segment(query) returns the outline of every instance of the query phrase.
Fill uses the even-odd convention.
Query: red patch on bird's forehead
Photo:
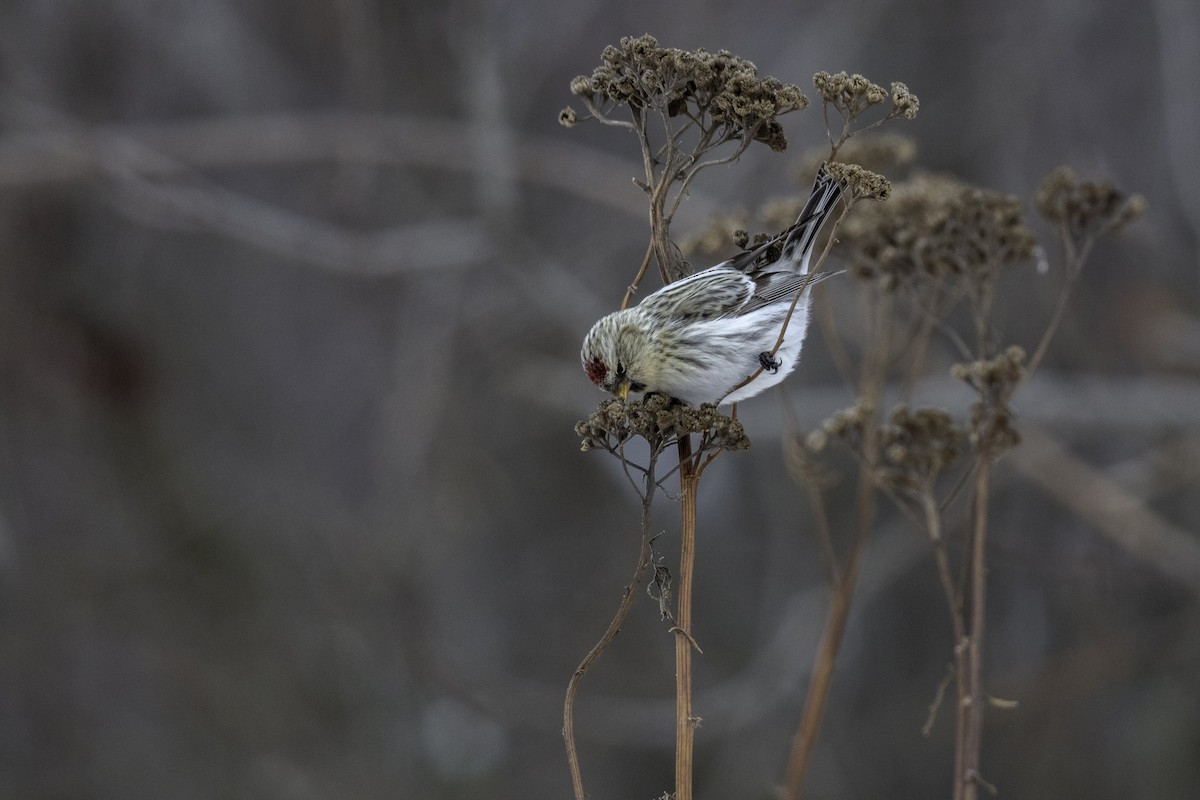
[[[595,357],[585,364],[585,371],[589,379],[598,386],[602,384],[607,375],[608,369],[599,357]]]

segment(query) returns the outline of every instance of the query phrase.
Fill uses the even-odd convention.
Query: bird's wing
[[[811,193],[795,224],[771,239],[722,263],[717,266],[745,272],[761,282],[763,278],[779,272],[807,272],[813,246],[816,236],[840,197],[843,189],[842,183],[827,172],[823,164],[819,170]]]
[[[736,313],[751,297],[755,289],[754,280],[744,273],[721,264],[686,277],[663,287],[646,298],[638,307],[660,316],[687,319],[709,319]]]
[[[810,260],[816,237],[842,195],[843,184],[827,172],[824,164],[819,170],[810,196],[794,225],[786,231],[780,261],[787,264],[790,269],[801,274],[808,272]]]
[[[765,285],[760,285],[749,301],[735,312],[735,315],[741,315],[778,302],[790,302],[795,295],[815,283],[841,273],[841,271],[832,273],[828,272],[798,274],[794,273],[778,274],[777,279]]]
[[[828,275],[807,276],[809,260],[816,235],[841,195],[843,185],[821,166],[811,194],[795,224],[771,240],[708,269],[686,277],[664,287],[646,298],[638,307],[659,316],[686,319],[709,319],[725,316],[735,316],[783,300],[789,300],[810,283],[823,279]]]
[[[717,267],[729,269],[751,274],[778,259],[782,242],[792,231],[791,227],[767,241],[718,264]]]

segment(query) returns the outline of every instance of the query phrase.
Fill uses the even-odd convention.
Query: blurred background
[[[1020,705],[987,716],[983,775],[1007,797],[1191,797],[1200,793],[1200,276],[1197,266],[1200,7],[1177,0],[1144,3],[632,2],[8,0],[0,13],[0,796],[11,798],[567,798],[571,788],[560,734],[562,695],[572,670],[606,626],[636,561],[638,501],[605,453],[580,453],[572,426],[602,399],[580,372],[577,347],[593,320],[617,306],[648,241],[636,143],[619,129],[558,126],[572,76],[593,70],[605,45],[650,31],[669,47],[728,49],[809,93],[815,70],[861,72],[880,84],[903,80],[922,100],[920,116],[890,129],[916,138],[921,165],[1026,199],[1059,163],[1147,196],[1149,213],[1090,262],[1044,368],[1015,400],[1026,444],[1000,461],[995,478],[986,670],[993,693]],[[814,332],[797,376],[740,410],[755,448],[725,456],[705,474],[696,603],[699,798],[768,797],[779,782],[825,612],[826,587],[802,489],[785,468],[786,415],[808,428],[851,401]],[[920,730],[951,657],[950,625],[926,542],[886,506],[876,526],[809,783],[809,797],[948,797],[953,723],[944,709],[928,738]],[[585,784],[593,798],[655,797],[672,788],[673,640],[647,597],[584,683],[576,721]],[[712,216],[797,191],[795,167],[825,140],[819,105],[781,119],[792,147],[781,155],[760,147],[699,179],[674,228],[677,236],[700,230]],[[1014,274],[999,323],[1006,340],[1031,347],[1052,310],[1061,275]],[[657,504],[670,565],[676,508],[666,497]],[[962,405],[966,390],[933,380],[929,401]],[[831,302],[852,304],[851,287],[828,282]]]

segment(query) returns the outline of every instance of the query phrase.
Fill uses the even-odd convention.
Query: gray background
[[[1200,12],[1188,2],[833,3],[442,2],[8,1],[0,11],[0,795],[13,798],[565,798],[571,791],[559,730],[565,680],[607,622],[637,554],[636,501],[610,457],[580,452],[571,426],[601,399],[578,369],[578,344],[593,320],[617,304],[647,241],[635,143],[619,130],[557,125],[570,82],[621,36],[653,32],[665,45],[731,50],[810,94],[813,71],[858,71],[881,83],[904,80],[923,102],[918,120],[890,128],[917,138],[923,165],[1023,198],[1059,163],[1148,196],[1149,214],[1091,261],[1043,372],[1017,398],[1029,445],[1002,461],[996,472],[987,668],[992,693],[1021,705],[988,714],[983,771],[1005,797],[1186,797],[1200,793],[1200,542],[1200,328],[1197,263]],[[809,427],[850,401],[814,333],[798,376],[742,409],[755,449],[723,457],[704,478],[697,584],[698,797],[768,797],[779,780],[824,613],[825,588],[807,506],[783,459],[784,403]],[[813,798],[948,796],[953,726],[945,712],[928,740],[919,731],[950,656],[949,625],[926,544],[889,510],[874,535],[809,785]],[[592,798],[654,797],[671,788],[673,641],[647,598],[584,685],[578,723],[584,774]],[[699,180],[675,230],[700,230],[711,214],[795,191],[791,171],[824,137],[818,108],[782,118],[793,147],[781,155],[760,148]],[[1051,310],[1058,275],[1014,274],[1000,317],[1005,339],[1030,346]],[[939,375],[924,396],[961,409],[966,394]],[[673,553],[672,503],[659,501],[664,551]],[[1071,482],[1081,475],[1116,506],[1096,506]],[[832,299],[852,307],[851,287],[829,285]]]

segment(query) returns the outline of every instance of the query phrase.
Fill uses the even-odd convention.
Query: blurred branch
[[[332,113],[218,117],[183,122],[83,128],[69,125],[45,126],[0,138],[0,187],[10,188],[92,180],[111,170],[112,142],[135,142],[144,154],[155,153],[159,158],[140,157],[120,165],[144,177],[172,177],[197,168],[328,162],[352,162],[391,167],[427,167],[460,172],[494,172],[501,177],[514,173],[521,181],[565,192],[571,196],[642,218],[637,191],[625,176],[637,173],[636,163],[592,148],[523,133],[513,144],[515,164],[503,165],[462,158],[475,142],[469,123],[449,119],[411,115]],[[689,193],[689,203],[699,218],[714,215],[717,204],[694,190]]]
[[[1156,513],[1141,500],[1094,468],[1070,453],[1055,439],[1043,431],[1028,425],[1023,428],[1022,446],[1013,450],[1008,456],[1015,468],[1096,528],[1096,530],[1135,557],[1196,593],[1200,593],[1200,542],[1195,533],[1179,528]]]
[[[393,274],[458,266],[478,262],[490,253],[488,240],[479,221],[470,218],[430,220],[372,232],[357,232],[317,218],[297,214],[244,194],[214,186],[162,185],[137,178],[121,180],[114,187],[115,209],[144,224],[165,228],[200,227],[279,256],[285,260],[350,274]]]
[[[1144,502],[1161,495],[1178,490],[1181,486],[1200,484],[1200,429],[1173,436],[1153,450],[1139,452],[1135,456],[1104,468],[1104,474],[1128,492],[1141,498]]]
[[[616,176],[628,173],[629,162],[586,148],[523,136],[512,141],[512,159],[462,158],[478,149],[480,137],[471,124],[436,118],[355,114],[248,116],[163,124],[85,127],[43,107],[24,108],[10,97],[8,104],[19,106],[17,115],[30,130],[0,138],[0,187],[15,188],[115,179],[117,210],[142,223],[162,227],[200,226],[289,260],[335,271],[378,274],[450,267],[481,261],[492,251],[482,223],[472,218],[430,221],[378,231],[360,232],[225,188],[197,173],[205,168],[329,162],[379,167],[427,167],[469,173],[482,179],[519,180],[560,190],[596,204],[635,213],[630,183]],[[711,204],[693,195],[692,203],[700,214],[711,213]]]

